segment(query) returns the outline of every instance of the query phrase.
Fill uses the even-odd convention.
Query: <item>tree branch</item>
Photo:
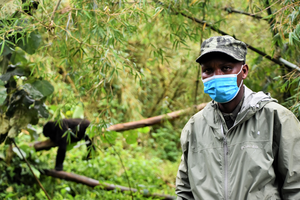
[[[273,62],[280,65],[280,66],[284,66],[288,68],[292,68],[297,70],[300,71],[300,68],[294,64],[291,63],[287,61],[288,62],[282,62],[282,59],[277,59],[273,58],[265,53],[250,45],[246,43],[247,47],[251,50],[259,54]],[[221,30],[206,22],[207,21],[200,20],[194,17],[188,15],[182,12],[180,12],[174,11],[172,8],[172,12],[177,15],[181,15],[192,20],[193,21],[206,26],[218,33],[222,34],[223,35],[231,35]],[[158,0],[154,0],[155,3],[159,4],[165,6],[163,5],[165,4]],[[268,8],[271,7],[270,5]]]
[[[275,63],[279,65],[284,66],[288,68],[292,68],[297,70],[300,71],[300,68],[294,64],[293,64],[289,62],[282,62],[282,59],[276,59],[270,56],[256,48],[246,43],[247,47],[251,50],[261,55],[269,60],[274,62]],[[209,24],[205,21],[200,20],[194,17],[189,16],[184,13],[180,12],[176,12],[175,14],[180,14],[185,17],[190,19],[200,24],[205,25],[216,32],[217,32],[223,35],[231,35],[221,30],[214,27],[213,25]]]
[[[269,20],[263,18],[263,17],[253,14],[242,11],[240,11],[236,10],[231,7],[226,7],[223,9],[229,13],[236,13],[246,15],[257,19],[261,19],[267,21]]]
[[[80,175],[75,174],[62,171],[49,170],[45,169],[47,170],[41,170],[41,173],[45,175],[74,182],[83,184],[91,187],[100,186],[101,189],[106,190],[119,190],[122,192],[128,191],[135,192],[141,192],[142,196],[147,197],[152,197],[167,200],[173,200],[176,198],[173,196],[162,194],[151,194],[144,192],[142,192],[134,188],[130,188],[118,185],[116,185],[105,183],[99,183],[99,181],[91,178]]]
[[[167,120],[173,120],[187,113],[191,112],[195,108],[188,108],[181,110],[177,111],[166,114],[153,117],[137,121],[113,125],[108,128],[107,131],[115,131],[119,132],[138,128],[155,125],[155,124],[159,124]],[[45,150],[47,150],[53,147],[57,146],[58,145],[49,139],[44,141],[34,143],[34,147],[36,151]],[[200,111],[201,110],[205,107],[207,103],[203,103],[197,106],[196,105],[196,110]]]

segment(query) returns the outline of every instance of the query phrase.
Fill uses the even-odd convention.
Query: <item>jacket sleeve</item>
[[[278,178],[279,185],[279,189],[284,200],[300,199],[300,137],[300,124],[296,117],[295,117],[293,113],[286,109],[282,111],[278,111],[277,116],[275,116],[275,124],[274,128],[275,132],[274,139],[275,139],[274,144],[278,150],[277,151],[277,157],[275,163],[274,169],[276,169]]]
[[[188,130],[187,125],[186,125],[181,134],[181,142],[182,152],[181,163],[180,163],[176,179],[176,188],[177,200],[190,200],[194,199],[193,194],[192,194],[189,180],[188,171],[188,164],[187,162],[188,156],[189,138],[190,130]]]

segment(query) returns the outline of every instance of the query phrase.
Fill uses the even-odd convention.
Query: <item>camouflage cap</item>
[[[204,41],[201,46],[201,53],[199,57],[197,58],[196,62],[201,63],[201,58],[205,55],[212,52],[219,52],[224,53],[230,56],[239,61],[245,61],[247,52],[247,47],[245,43],[235,39],[228,35],[224,35],[226,36],[220,36],[212,37]]]

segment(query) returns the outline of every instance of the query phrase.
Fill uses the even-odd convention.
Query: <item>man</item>
[[[248,73],[248,66],[245,62],[247,51],[246,45],[230,36],[219,36],[207,39],[201,46],[201,54],[196,61],[201,64],[202,72],[202,80],[204,84],[204,92],[209,94],[213,100],[201,111],[196,114],[188,121],[181,134],[181,144],[183,153],[176,180],[176,192],[178,199],[215,200],[219,199],[244,200],[264,200],[291,199],[300,200],[300,124],[296,117],[288,110],[279,104],[269,95],[262,92],[255,93],[242,84]]]

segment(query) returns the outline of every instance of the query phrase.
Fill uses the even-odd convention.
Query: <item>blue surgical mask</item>
[[[215,75],[209,78],[203,79],[202,80],[204,84],[204,92],[208,94],[215,101],[219,103],[225,103],[229,102],[235,98],[238,93],[243,82],[243,79],[241,82],[239,86],[237,86],[237,77],[241,72],[244,65],[243,66],[242,64],[240,72],[236,74],[220,75]]]

